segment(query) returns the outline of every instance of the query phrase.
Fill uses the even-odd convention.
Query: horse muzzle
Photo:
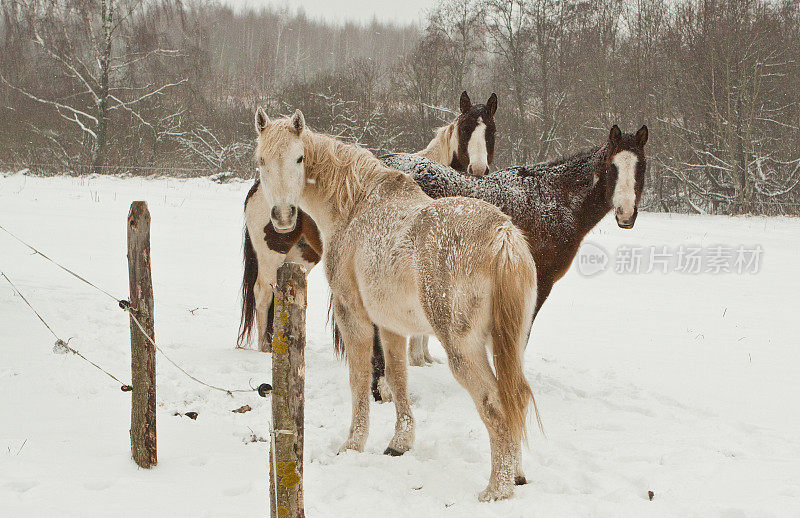
[[[273,227],[277,233],[288,233],[294,230],[296,226],[298,212],[295,205],[290,205],[284,208],[281,208],[274,206],[271,211],[270,217]]]
[[[481,177],[485,175],[488,171],[488,166],[484,163],[470,163],[467,168],[467,172],[472,176]]]
[[[619,228],[625,229],[629,229],[633,228],[638,215],[638,207],[634,205],[634,209],[630,215],[625,215],[621,207],[617,208],[615,212],[615,217]]]

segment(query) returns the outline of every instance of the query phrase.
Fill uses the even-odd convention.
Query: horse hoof
[[[403,452],[390,447],[387,447],[384,452],[385,455],[393,456],[394,457],[401,456],[405,453]]]
[[[423,357],[413,357],[409,358],[409,365],[417,367],[425,367],[430,366],[434,364],[439,364],[443,362],[437,359],[430,356],[425,356]]]
[[[519,486],[522,485],[526,485],[527,483],[526,477],[525,476],[521,476],[517,475],[519,476],[515,476],[515,485]]]
[[[432,356],[426,353],[425,358],[425,362],[430,365],[437,364],[443,364],[442,360],[439,359]]]
[[[385,377],[385,376],[379,379],[377,384],[377,388],[380,395],[380,402],[384,403],[388,403],[393,400],[393,396],[391,390]]]
[[[355,451],[360,453],[364,451],[364,446],[355,442],[356,441],[348,440],[338,449],[337,455],[340,453],[344,453],[348,451]]]
[[[488,502],[510,498],[513,494],[513,486],[508,487],[510,488],[504,490],[500,488],[487,488],[478,495],[478,500],[482,502]]]

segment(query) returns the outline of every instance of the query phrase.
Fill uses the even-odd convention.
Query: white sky
[[[278,7],[289,7],[292,11],[302,7],[310,18],[322,18],[329,21],[341,22],[350,20],[354,21],[369,22],[374,16],[382,21],[394,21],[400,23],[406,23],[419,22],[423,16],[423,10],[431,7],[435,4],[435,0],[222,0],[223,2],[233,6],[247,6],[254,7],[270,5]]]

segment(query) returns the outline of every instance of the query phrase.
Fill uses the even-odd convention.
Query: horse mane
[[[529,165],[512,167],[504,171],[516,171],[519,176],[528,177],[534,177],[542,174],[563,176],[573,179],[578,180],[581,175],[591,171],[600,164],[606,153],[606,146],[597,146],[583,150],[567,155],[563,155],[554,159],[547,161]]]
[[[595,147],[549,161],[523,166],[517,166],[495,171],[481,177],[466,175],[417,155],[393,154],[382,158],[388,166],[410,174],[425,193],[434,198],[453,196],[465,196],[481,199],[499,207],[512,217],[516,225],[545,226],[549,229],[573,226],[578,223],[575,219],[594,188],[593,176],[597,166],[602,165],[605,155],[605,147]],[[537,220],[528,222],[531,217]]]
[[[403,174],[386,167],[369,151],[355,144],[345,143],[325,134],[315,132],[306,126],[300,135],[304,145],[305,170],[307,181],[314,184],[326,197],[330,199],[339,211],[346,213],[369,192],[377,181],[390,173]],[[289,139],[294,137],[291,119],[285,118],[272,121],[263,131],[257,142],[256,156],[268,153],[273,149],[279,149],[285,147]]]
[[[449,124],[436,129],[434,137],[424,149],[414,154],[445,165],[449,165],[452,159],[452,151],[450,148],[450,141],[455,130],[456,120]]]
[[[325,134],[315,132],[306,128],[301,135],[305,148],[306,171],[307,179],[316,185],[319,190],[331,200],[340,212],[347,213],[359,201],[370,192],[373,186],[388,174],[395,172],[383,164],[368,150],[357,145],[343,142]]]

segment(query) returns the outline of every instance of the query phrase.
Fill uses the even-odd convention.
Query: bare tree
[[[153,121],[145,118],[140,108],[145,102],[182,83],[184,79],[153,85],[134,86],[126,82],[125,72],[135,65],[156,56],[178,55],[177,49],[156,48],[141,52],[132,51],[127,41],[127,28],[138,10],[144,5],[144,1],[106,0],[34,0],[23,5],[32,40],[44,58],[50,62],[64,83],[55,92],[29,86],[24,87],[13,84],[2,74],[0,79],[12,89],[34,101],[52,107],[58,115],[79,128],[89,151],[92,171],[99,171],[105,164],[110,128],[111,115],[115,111],[124,112],[157,135],[162,131],[174,134],[176,117],[159,117],[165,127],[156,127]]]
[[[248,158],[252,145],[251,112],[257,102],[280,114],[301,106],[312,126],[380,152],[418,150],[430,137],[433,128],[454,116],[450,109],[461,90],[499,94],[497,167],[549,159],[603,141],[610,123],[630,128],[646,123],[651,129],[649,175],[643,204],[650,210],[738,213],[800,213],[800,3],[792,0],[442,0],[429,13],[425,29],[374,22],[367,24],[328,24],[285,9],[235,10],[213,3],[185,4],[171,0],[5,0],[0,5],[0,158],[21,163],[64,161],[113,166],[132,164],[213,172],[233,169],[243,176],[251,174]]]
[[[448,91],[455,92],[468,88],[470,84],[470,75],[474,73],[485,48],[485,27],[483,21],[485,14],[485,9],[482,3],[475,0],[442,0],[430,14],[428,20],[429,25],[428,31],[440,37],[443,43],[442,50],[446,57],[445,62],[446,87]]]
[[[523,163],[528,162],[531,156],[530,121],[532,114],[530,103],[533,95],[534,82],[531,73],[531,64],[533,56],[533,28],[525,0],[490,0],[487,4],[486,24],[488,39],[488,51],[495,56],[496,72],[494,76],[510,101],[511,115],[501,113],[500,119],[508,123],[513,140],[509,144],[517,153],[514,159]]]
[[[761,209],[758,205],[768,205],[796,188],[798,181],[798,156],[786,155],[778,144],[784,135],[798,137],[800,129],[790,118],[798,109],[798,96],[786,96],[789,78],[797,78],[798,58],[786,44],[775,44],[781,14],[768,3],[756,0],[730,0],[726,2],[683,3],[678,8],[677,29],[685,48],[680,57],[686,71],[680,78],[685,87],[677,92],[684,102],[681,106],[682,118],[670,117],[669,121],[678,131],[678,138],[687,145],[676,160],[665,160],[665,167],[683,186],[685,196],[696,199],[692,207],[743,213]]]

